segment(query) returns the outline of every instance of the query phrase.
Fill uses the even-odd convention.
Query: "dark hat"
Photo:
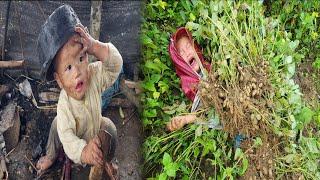
[[[41,74],[42,80],[53,80],[53,72],[54,70],[52,61],[60,48],[67,42],[70,37],[76,33],[74,30],[76,24],[81,23],[75,12],[70,5],[62,5],[53,12],[42,26],[37,40],[38,46],[37,48],[39,61],[42,63]]]

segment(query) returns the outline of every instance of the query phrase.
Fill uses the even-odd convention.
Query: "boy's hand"
[[[98,137],[96,136],[91,140],[89,142],[84,148],[81,154],[81,161],[84,163],[88,164],[102,167],[104,165],[103,160],[103,156],[102,152],[100,148],[101,147],[101,143]]]
[[[86,51],[88,54],[93,55],[94,53],[94,43],[96,43],[96,40],[89,34],[88,29],[81,24],[77,24],[75,28],[75,30],[80,36],[80,38],[75,41],[83,45],[83,51]]]
[[[182,128],[184,125],[189,124],[195,122],[196,118],[196,115],[190,114],[189,115],[177,116],[172,118],[171,121],[168,122],[166,126],[169,131],[171,132]]]

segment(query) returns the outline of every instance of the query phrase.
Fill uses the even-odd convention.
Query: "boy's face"
[[[82,51],[82,45],[74,40],[81,37],[77,34],[70,38],[58,52],[56,56],[55,63],[55,71],[54,76],[59,86],[65,90],[68,95],[78,100],[83,99],[88,86],[89,81],[88,70],[88,57],[87,53]]]
[[[193,71],[198,72],[200,68],[199,65],[195,59],[195,52],[193,46],[188,38],[184,36],[185,37],[181,37],[177,42],[177,48],[178,52],[180,55],[184,60],[184,61],[190,65]]]

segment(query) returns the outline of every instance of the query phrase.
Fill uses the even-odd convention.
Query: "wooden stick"
[[[122,126],[126,125],[132,118],[135,113],[136,113],[136,109],[133,110],[133,111],[128,118],[127,118],[123,121]]]
[[[10,152],[5,155],[5,159],[6,158],[16,149],[14,147]]]
[[[31,165],[35,170],[36,172],[37,170],[37,169],[33,164],[29,158],[25,155],[24,156],[24,157]]]
[[[116,107],[129,108],[135,105],[128,100],[129,99],[116,98],[112,98],[109,104],[107,105],[110,107]]]
[[[19,60],[17,61],[0,61],[0,68],[13,68],[22,67],[24,64],[24,60]]]

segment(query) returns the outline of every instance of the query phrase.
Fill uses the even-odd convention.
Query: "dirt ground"
[[[311,60],[307,59],[306,61],[300,64],[297,68],[297,73],[295,77],[295,82],[299,84],[302,94],[303,92],[303,97],[309,105],[314,106],[316,105],[320,98],[320,87],[319,89],[320,83],[319,78],[315,78],[312,76],[314,75],[317,77],[319,77],[319,73],[315,71],[315,70],[312,66],[312,64],[313,60]]]
[[[11,92],[13,96],[11,100],[17,101],[19,108],[21,125],[19,142],[15,149],[8,153],[6,157],[9,175],[9,179],[60,179],[61,177],[63,166],[63,156],[60,156],[53,166],[44,174],[38,178],[34,167],[39,157],[45,153],[45,148],[51,123],[56,114],[56,110],[39,110],[32,105],[31,101],[23,96],[14,88],[12,88]],[[113,106],[103,111],[103,116],[108,117],[116,124],[118,132],[118,142],[116,152],[116,162],[118,162],[120,179],[142,179],[142,175],[140,167],[142,163],[142,156],[140,152],[140,149],[143,139],[141,124],[138,114],[134,106],[126,106],[122,108],[125,117],[121,118],[119,111],[119,107]],[[83,167],[78,165],[72,164],[72,179],[87,179],[90,169],[89,167]],[[35,94],[37,94],[37,90],[41,91],[46,88],[50,87],[50,85],[38,85],[37,83],[30,81]],[[118,95],[118,98],[124,99],[123,95]],[[5,105],[5,101],[0,105]]]

